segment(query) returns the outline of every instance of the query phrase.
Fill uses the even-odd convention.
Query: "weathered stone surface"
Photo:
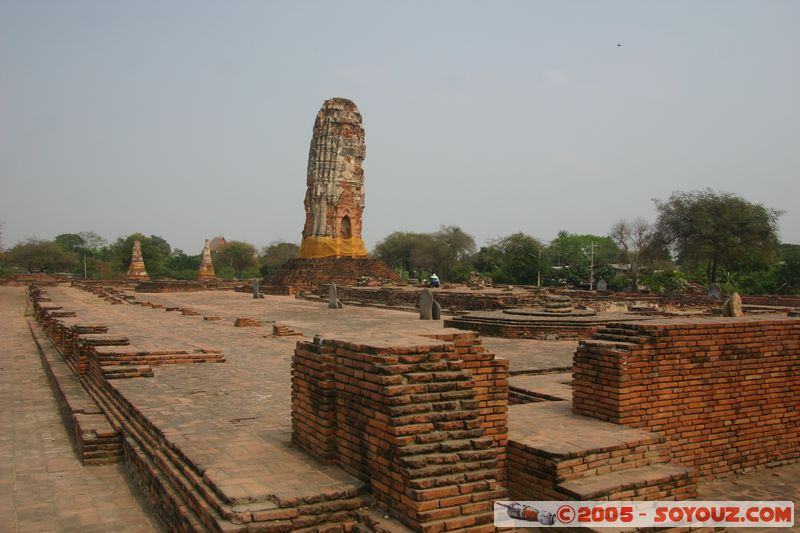
[[[204,244],[204,248],[202,254],[201,261],[197,278],[198,281],[211,281],[216,279],[215,272],[212,260],[210,246],[210,240],[206,239]]]
[[[432,291],[429,289],[423,289],[420,293],[419,300],[419,304],[420,320],[432,320],[433,304],[433,300],[434,302]]]
[[[306,219],[300,251],[300,258],[341,257],[365,257],[367,253],[362,237],[362,217],[364,206],[364,173],[362,165],[366,152],[361,115],[353,102],[343,98],[333,98],[325,101],[316,118],[309,153],[307,177],[307,190],[304,202],[306,213]]]
[[[133,246],[131,262],[127,273],[126,280],[131,281],[146,281],[150,279],[145,267],[141,249],[141,244],[139,240],[135,240]]]
[[[337,293],[337,289],[335,283],[331,283],[329,286],[328,309],[336,309],[340,308],[340,303],[338,299]]]
[[[740,317],[744,315],[741,298],[738,293],[734,292],[725,302],[723,306],[723,316],[730,317]]]
[[[440,320],[441,318],[441,305],[434,299],[432,303],[431,314],[432,319],[435,320]]]

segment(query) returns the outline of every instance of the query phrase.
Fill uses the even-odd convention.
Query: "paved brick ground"
[[[133,494],[131,486],[117,465],[83,467],[76,456],[59,414],[58,407],[43,370],[26,322],[24,289],[17,287],[0,287],[0,532],[52,532],[146,532],[159,530],[158,525]]]
[[[229,292],[209,291],[210,292],[150,294],[135,293],[137,299],[167,306],[191,307],[207,315],[221,316],[229,323],[240,317],[252,318],[263,321],[266,334],[270,333],[271,322],[276,321],[300,330],[309,338],[315,334],[334,331],[338,333],[377,330],[389,327],[393,330],[433,330],[442,328],[442,321],[420,321],[416,314],[382,310],[368,307],[347,307],[340,311],[327,310],[324,304],[285,297],[267,297],[256,301],[246,294]],[[487,349],[510,361],[511,372],[538,371],[555,368],[571,367],[573,354],[578,345],[577,341],[543,341],[527,339],[511,339],[483,337],[482,340]]]
[[[510,339],[490,337],[482,337],[483,344],[491,351],[504,358],[509,359],[510,363],[510,370],[511,374],[524,373],[536,373],[546,370],[571,368],[572,364],[573,354],[578,345],[578,341],[549,341],[526,339]]]

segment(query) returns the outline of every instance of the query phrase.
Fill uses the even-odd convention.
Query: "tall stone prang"
[[[306,217],[299,257],[309,259],[328,257],[366,257],[367,253],[362,237],[362,216],[364,208],[364,173],[362,164],[366,154],[364,130],[362,124],[362,118],[355,103],[343,98],[333,98],[325,101],[316,118],[310,147],[307,174],[307,190],[304,202]]]
[[[215,272],[212,260],[210,246],[210,240],[206,239],[205,241],[198,273],[197,278],[198,281],[212,281],[216,279]]]
[[[141,249],[141,244],[139,240],[135,240],[133,244],[132,256],[126,278],[127,281],[148,281],[150,278],[146,270]]]

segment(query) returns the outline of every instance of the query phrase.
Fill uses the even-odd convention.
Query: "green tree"
[[[299,246],[293,243],[283,242],[276,241],[263,248],[259,257],[259,261],[261,265],[260,271],[263,276],[270,272],[281,267],[289,260],[298,257],[299,253]]]
[[[457,226],[443,226],[435,233],[394,232],[376,245],[373,255],[391,266],[408,272],[413,276],[421,277],[436,271],[442,278],[458,281],[467,277],[470,267],[469,261],[476,248],[474,238]]]
[[[583,235],[571,234],[563,230],[558,233],[557,238],[552,241],[548,250],[552,269],[548,284],[557,285],[564,282],[577,287],[588,286],[590,281],[592,265],[594,265],[594,282],[611,275],[609,265],[616,263],[620,256],[620,250],[610,237],[587,234]]]
[[[455,281],[464,281],[468,276],[471,269],[470,259],[476,248],[475,239],[457,226],[443,226],[431,236],[434,246],[431,251],[434,261],[433,268],[446,278]]]
[[[733,271],[742,263],[769,265],[777,256],[777,220],[782,212],[753,203],[733,194],[706,189],[701,191],[674,192],[667,201],[654,200],[659,214],[656,224],[659,237],[675,251],[679,264],[691,267],[704,266],[707,283],[717,282],[719,269]]]
[[[241,241],[229,241],[216,252],[213,259],[215,264],[221,267],[228,267],[234,271],[236,276],[241,279],[246,270],[258,267],[258,261],[256,255],[256,249],[252,244]]]
[[[6,252],[7,259],[10,264],[24,268],[30,273],[44,271],[53,273],[63,271],[68,271],[78,266],[78,259],[75,253],[65,249],[54,241],[38,240],[31,239],[17,244]]]
[[[164,261],[164,275],[173,279],[186,280],[194,280],[197,276],[201,259],[201,255],[188,255],[179,249],[174,249],[168,258]]]
[[[548,269],[546,264],[547,254],[543,253],[545,248],[538,240],[521,232],[518,232],[503,238],[498,239],[481,248],[474,258],[475,267],[481,272],[489,274],[495,282],[504,283],[536,285],[538,281],[540,273],[543,277],[547,277]]]
[[[76,254],[79,259],[80,263],[73,269],[73,273],[82,276],[97,277],[100,269],[101,258],[103,247],[107,246],[107,241],[96,233],[91,231],[86,231],[78,233],[66,233],[57,235],[53,240],[65,249]]]
[[[776,292],[786,294],[796,294],[800,293],[800,245],[794,244],[781,244],[779,247],[780,260],[777,267],[776,276]]]
[[[129,267],[133,248],[133,242],[137,240],[141,241],[142,254],[148,274],[154,279],[166,276],[166,262],[171,254],[171,247],[167,241],[159,236],[152,235],[148,237],[140,233],[135,233],[125,237],[121,237],[103,251],[101,258],[111,263],[111,274],[117,276],[125,273]]]
[[[372,255],[383,261],[390,266],[413,275],[418,267],[413,262],[414,251],[420,246],[423,240],[430,239],[430,235],[426,234],[409,232],[394,232],[378,243],[373,251]]]
[[[84,242],[84,249],[96,256],[102,249],[108,245],[107,240],[98,234],[92,231],[84,231],[77,234]]]
[[[66,234],[59,234],[54,238],[54,242],[61,246],[65,249],[73,252],[77,254],[83,254],[86,244],[84,240],[79,234],[68,233]]]

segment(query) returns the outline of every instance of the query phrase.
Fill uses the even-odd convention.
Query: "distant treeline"
[[[464,282],[473,271],[502,284],[595,288],[601,279],[610,290],[644,290],[680,293],[695,285],[719,284],[725,292],[737,291],[752,294],[800,294],[800,245],[778,242],[777,221],[781,213],[732,194],[706,190],[674,193],[665,201],[656,201],[657,219],[652,223],[643,219],[617,221],[605,235],[573,234],[563,230],[552,240],[546,243],[520,231],[477,248],[473,237],[457,226],[445,226],[431,233],[395,231],[377,244],[371,255],[384,261],[405,278],[425,278],[435,272],[444,282]],[[59,234],[52,240],[26,240],[0,253],[0,275],[18,272],[66,272],[82,278],[109,279],[124,277],[130,262],[133,240],[140,240],[147,271],[153,279],[195,279],[202,254],[188,255],[157,235],[131,234],[109,243],[93,231]],[[277,241],[258,250],[253,244],[230,239],[211,252],[217,275],[223,279],[243,279],[263,276],[298,255],[298,244]]]

